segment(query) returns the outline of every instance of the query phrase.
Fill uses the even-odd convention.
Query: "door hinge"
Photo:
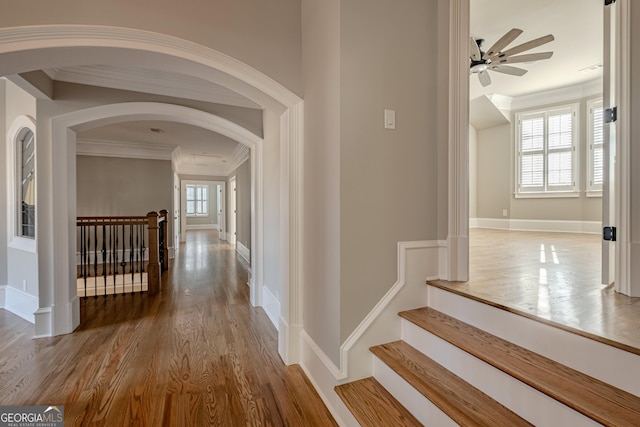
[[[603,240],[608,241],[616,241],[616,227],[610,226],[608,226],[603,228]]]
[[[617,107],[613,107],[604,110],[604,123],[609,123],[616,122],[617,120]]]
[[[611,5],[611,4],[616,2],[616,0],[605,0],[604,5],[605,3],[605,6]]]

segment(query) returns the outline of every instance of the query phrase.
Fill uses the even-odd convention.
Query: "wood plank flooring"
[[[470,229],[470,281],[463,283],[443,282],[443,286],[459,293],[479,299],[580,332],[587,336],[612,344],[629,351],[640,352],[640,298],[632,298],[616,293],[612,286],[600,285],[600,236],[586,234],[530,232],[481,229]]]
[[[82,325],[74,334],[33,340],[33,326],[5,310],[0,310],[0,405],[64,405],[66,426],[334,426],[335,422],[299,366],[284,366],[277,352],[277,332],[262,309],[251,307],[248,300],[247,267],[229,244],[219,241],[215,231],[188,232],[188,241],[180,249],[174,266],[163,279],[162,292],[155,296],[135,294],[84,299],[81,304]]]

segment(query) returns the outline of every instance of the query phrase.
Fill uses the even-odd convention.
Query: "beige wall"
[[[510,206],[512,198],[512,189],[511,166],[513,162],[513,157],[511,129],[511,124],[481,130],[477,134],[477,214],[477,218],[503,218],[502,210],[506,209],[510,212]]]
[[[149,212],[165,209],[169,212],[173,212],[173,174],[170,161],[86,156],[77,156],[76,170],[77,184],[77,216],[104,216],[145,215]],[[173,223],[169,221],[169,236],[172,236]]]
[[[8,2],[4,4],[0,16],[0,27],[49,24],[68,24],[101,25],[141,29],[170,35],[195,42],[222,52],[263,72],[299,95],[302,87],[300,71],[300,0],[280,0],[260,1],[241,0],[191,1],[188,5],[171,0],[156,0],[152,2],[139,2],[123,0],[61,0],[53,2],[40,2],[36,8],[30,2]]]

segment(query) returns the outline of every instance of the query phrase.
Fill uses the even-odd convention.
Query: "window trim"
[[[34,143],[34,169],[36,172],[36,185],[34,191],[36,208],[38,199],[37,170],[37,140],[36,123],[34,119],[26,115],[22,115],[15,118],[7,132],[7,157],[6,161],[7,167],[7,199],[8,207],[7,224],[9,241],[8,247],[28,252],[37,253],[38,225],[38,208],[35,209],[35,228],[34,237],[28,237],[22,236],[20,232],[21,224],[20,222],[22,197],[21,179],[18,178],[18,174],[22,174],[21,158],[22,154],[17,148],[20,143],[18,139],[24,129],[28,129],[33,133]]]
[[[603,108],[603,97],[592,99],[587,101],[587,142],[586,140],[587,148],[587,162],[586,193],[587,197],[602,197],[602,184],[593,184],[594,170],[594,134],[593,130],[594,118],[593,110],[598,107]]]
[[[514,198],[544,198],[579,197],[580,191],[579,187],[580,183],[580,162],[579,103],[572,103],[545,108],[539,108],[522,111],[515,113],[514,151],[515,171],[515,187]],[[542,150],[543,158],[543,185],[524,189],[521,184],[522,178],[521,174],[522,166],[521,160],[522,156],[522,145],[521,138],[522,130],[521,123],[523,119],[537,117],[544,117],[544,138]],[[548,183],[548,159],[550,151],[572,151],[572,185],[551,188]],[[548,149],[548,117],[569,112],[573,115],[572,126],[572,135],[571,148],[558,150]]]
[[[209,184],[185,184],[185,203],[186,201],[185,209],[185,213],[187,217],[198,218],[206,218],[210,216],[209,208],[210,188]],[[189,213],[187,209],[188,204],[189,200],[187,195],[189,187],[194,187],[197,194],[197,188],[199,187],[207,189],[207,196],[204,200],[206,201],[207,211],[206,213],[198,213],[197,210],[193,213]],[[198,202],[197,195],[195,201]]]

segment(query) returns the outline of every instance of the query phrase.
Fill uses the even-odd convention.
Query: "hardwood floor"
[[[33,326],[5,310],[0,310],[0,405],[64,405],[66,425],[133,426],[333,426],[335,422],[299,366],[284,366],[277,352],[277,334],[263,310],[249,305],[246,267],[229,244],[218,242],[216,231],[188,232],[188,241],[180,249],[174,266],[163,279],[162,290],[158,296],[135,294],[84,299],[81,304],[82,325],[72,335],[32,340]]]
[[[527,232],[480,229],[470,229],[470,280],[465,283],[449,283],[444,286],[457,292],[491,302],[528,316],[542,319],[636,353],[640,352],[640,298],[632,298],[616,293],[611,286],[600,285],[600,236],[584,234]]]

